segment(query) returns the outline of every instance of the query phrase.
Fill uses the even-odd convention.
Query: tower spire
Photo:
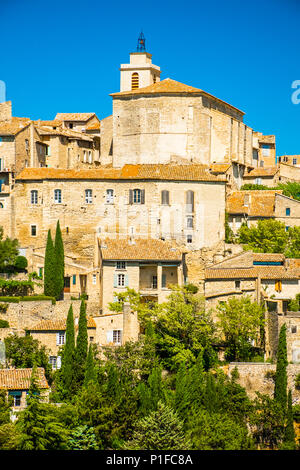
[[[142,31],[141,32],[138,38],[137,48],[137,52],[144,52],[146,51],[145,42],[146,41],[144,35]]]

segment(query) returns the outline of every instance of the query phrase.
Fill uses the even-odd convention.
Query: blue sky
[[[293,92],[292,83],[300,78],[299,62],[300,4],[299,0],[253,0],[247,3],[241,0],[179,1],[142,1],[56,0],[0,0],[1,27],[0,32],[1,49],[0,78],[6,85],[6,99],[13,101],[13,115],[39,119],[53,119],[57,112],[95,112],[101,119],[111,114],[112,98],[108,95],[119,90],[119,64],[129,62],[129,53],[136,50],[137,38],[141,29],[145,33],[147,50],[152,53],[153,63],[161,67],[162,79],[168,77],[202,89],[246,112],[244,120],[250,127],[265,134],[275,134],[277,139],[277,154],[300,154],[300,104],[293,104],[291,98]]]

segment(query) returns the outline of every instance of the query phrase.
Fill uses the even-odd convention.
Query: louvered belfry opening
[[[131,86],[132,90],[134,89],[138,89],[139,87],[139,74],[136,72],[135,71],[132,75],[131,80]]]

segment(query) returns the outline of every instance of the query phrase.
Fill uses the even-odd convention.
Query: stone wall
[[[251,399],[256,397],[256,391],[272,396],[274,391],[274,378],[268,377],[268,373],[276,372],[276,365],[267,363],[230,363],[227,373],[231,374],[236,367],[239,374],[238,383],[247,390],[247,393]],[[292,389],[293,404],[300,403],[300,390],[295,388],[295,378],[300,372],[300,364],[289,364],[287,368],[288,384],[288,388]]]
[[[10,101],[6,101],[8,102],[4,102],[0,103],[0,121],[6,121],[11,119],[12,115],[12,102]]]

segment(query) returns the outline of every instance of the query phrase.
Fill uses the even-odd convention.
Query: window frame
[[[121,344],[122,338],[122,330],[112,330],[112,342],[115,344]]]
[[[116,269],[119,270],[126,270],[126,261],[117,261],[116,264]]]
[[[62,202],[62,190],[60,188],[56,188],[55,190],[54,188],[54,203],[57,204],[61,204]],[[57,196],[58,194],[58,198]]]
[[[114,189],[108,188],[110,189],[106,189],[106,204],[113,204],[114,202]]]
[[[32,189],[30,192],[30,199],[31,205],[37,205],[38,203],[38,190],[36,189]]]
[[[36,237],[37,235],[37,225],[35,224],[30,224],[30,234],[32,237]],[[33,228],[35,228],[35,233],[33,233]]]
[[[91,189],[85,189],[85,203],[88,204],[92,204],[93,202],[93,190]]]
[[[118,273],[117,276],[117,286],[120,287],[125,287],[125,274],[123,273]]]

